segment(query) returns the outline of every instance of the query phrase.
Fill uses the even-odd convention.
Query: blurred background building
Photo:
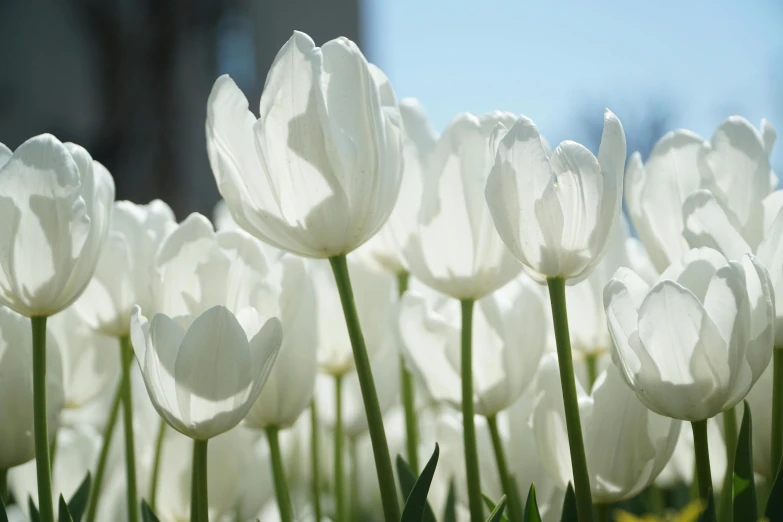
[[[399,97],[418,96],[440,130],[456,112],[501,109],[531,116],[553,144],[571,138],[597,149],[604,106],[616,111],[626,126],[630,150],[640,150],[645,157],[656,140],[668,130],[685,126],[707,137],[728,114],[742,114],[757,126],[764,115],[783,133],[783,7],[781,0],[661,0],[649,3],[626,0],[534,2],[530,0],[496,0],[492,2],[425,0],[0,0],[0,141],[13,149],[30,136],[46,131],[83,145],[115,175],[118,198],[146,202],[159,196],[171,204],[180,219],[194,210],[209,214],[218,196],[206,157],[204,129],[207,96],[217,75],[229,73],[244,91],[255,111],[266,74],[277,51],[295,28],[309,33],[318,44],[342,34],[358,42],[369,59],[385,69]],[[772,164],[783,172],[783,146],[778,142]]]

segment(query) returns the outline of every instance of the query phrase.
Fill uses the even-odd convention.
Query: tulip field
[[[550,145],[531,118],[507,112],[460,113],[438,134],[420,101],[398,98],[385,74],[345,37],[317,46],[307,34],[294,32],[271,65],[257,109],[227,74],[216,79],[206,103],[205,146],[221,199],[211,217],[193,213],[178,223],[168,203],[116,201],[113,175],[83,147],[46,134],[31,137],[13,150],[0,143],[0,522],[323,522],[758,522],[783,522],[783,303],[783,211],[783,191],[768,159],[777,135],[771,123],[729,115],[707,139],[685,129],[669,129],[645,160],[627,146],[623,122],[610,110],[592,115],[604,128],[596,152],[573,140]]]

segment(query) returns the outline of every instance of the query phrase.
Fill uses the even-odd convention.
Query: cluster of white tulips
[[[776,316],[775,288],[783,295],[783,194],[768,159],[776,134],[765,120],[759,130],[739,116],[727,119],[708,140],[682,129],[663,136],[644,164],[636,153],[626,162],[626,140],[620,120],[607,109],[598,155],[569,140],[552,149],[530,119],[504,112],[457,115],[438,137],[417,100],[397,100],[386,76],[344,37],[319,46],[298,31],[280,50],[268,74],[257,118],[230,77],[218,77],[207,103],[206,147],[221,197],[212,220],[194,213],[180,223],[162,200],[143,205],[117,200],[111,174],[81,147],[46,134],[30,138],[13,152],[0,144],[0,505],[0,520],[167,522],[323,521],[449,522],[634,520],[628,499],[642,500],[640,512],[669,517],[678,483],[687,491],[681,521],[783,521],[783,479],[776,480],[783,450],[783,317]]]

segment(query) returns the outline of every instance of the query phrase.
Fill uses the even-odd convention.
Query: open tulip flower
[[[278,54],[268,74],[260,102],[260,119],[249,112],[247,99],[227,75],[216,80],[208,102],[206,130],[209,159],[220,191],[234,219],[242,228],[275,247],[303,256],[325,258],[348,253],[364,243],[380,229],[394,208],[402,177],[402,144],[399,113],[394,96],[383,73],[370,65],[354,43],[345,38],[332,39],[319,49],[305,33],[295,32]]]
[[[621,268],[605,289],[604,298],[609,328],[614,342],[614,360],[625,379],[643,403],[658,414],[689,421],[702,421],[734,406],[743,399],[767,366],[772,355],[775,309],[771,284],[766,270],[754,257],[747,255],[740,261],[728,261],[714,249],[703,248],[690,251],[683,260],[670,266],[652,288],[630,270]]]
[[[131,338],[150,398],[158,413],[175,429],[193,439],[207,440],[236,426],[244,417],[261,392],[275,361],[282,339],[282,328],[278,318],[271,318],[260,327],[260,319],[254,309],[247,309],[237,318],[223,306],[215,306],[197,317],[171,317],[158,313],[148,322],[139,307],[134,307],[131,319]]]
[[[493,417],[513,404],[531,382],[546,347],[548,323],[545,316],[544,297],[539,287],[524,275],[509,284],[508,288],[477,301],[473,332],[473,343],[477,350],[473,360],[474,398],[476,413],[483,416]],[[400,306],[398,324],[404,355],[413,371],[424,384],[433,400],[445,402],[459,410],[461,404],[460,331],[459,309],[456,302],[434,303],[412,290],[404,296]]]
[[[495,137],[499,142],[493,168],[486,182],[486,200],[499,236],[534,279],[559,278],[571,280],[571,284],[586,277],[605,252],[616,222],[620,217],[626,144],[623,128],[618,118],[608,109],[604,116],[604,127],[597,159],[585,146],[567,140],[549,153],[536,126],[528,117],[520,116],[512,125],[498,127]]]
[[[633,153],[627,167],[625,199],[629,216],[659,273],[663,271],[673,262],[680,261],[690,248],[701,246],[721,247],[704,243],[696,244],[691,240],[697,231],[683,233],[690,215],[699,212],[712,212],[704,215],[704,225],[724,237],[732,233],[745,237],[753,249],[762,238],[763,211],[762,200],[777,187],[777,179],[771,169],[768,157],[775,139],[775,130],[763,119],[760,132],[742,117],[731,116],[718,128],[709,142],[691,131],[678,130],[667,133],[656,143],[646,163],[642,163],[640,154]],[[685,212],[686,201],[698,189],[709,190],[721,203],[721,209],[715,209],[703,196],[688,203]],[[732,224],[725,230],[721,230],[728,221]],[[716,212],[727,214],[721,218]]]

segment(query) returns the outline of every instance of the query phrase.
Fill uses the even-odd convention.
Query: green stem
[[[595,506],[596,516],[597,522],[610,522],[611,518],[610,517],[611,508],[611,504],[605,503],[597,503]]]
[[[98,504],[103,484],[103,478],[105,473],[108,456],[113,434],[118,418],[122,395],[122,381],[119,382],[112,401],[110,412],[103,433],[102,447],[100,451],[95,474],[92,484],[86,516],[86,522],[95,522]]]
[[[128,522],[138,522],[138,501],[135,458],[135,444],[133,430],[132,390],[130,373],[134,355],[129,336],[122,336],[120,340],[120,356],[122,363],[122,391],[123,421],[125,444],[126,479],[127,493]]]
[[[521,506],[517,506],[515,500],[517,498],[508,468],[503,442],[500,436],[496,416],[493,415],[486,417],[492,441],[494,453],[502,486],[509,503],[509,519],[513,521],[521,521],[522,517]]]
[[[334,377],[335,381],[335,401],[336,407],[334,437],[334,476],[335,518],[338,522],[346,520],[346,509],[344,485],[344,473],[343,468],[344,460],[343,456],[344,440],[342,418],[342,376],[339,375]]]
[[[783,457],[783,347],[776,347],[773,353],[773,386],[772,409],[771,438],[771,456],[770,481],[774,481],[781,464],[781,460]]]
[[[727,463],[720,498],[720,504],[718,512],[718,518],[720,522],[731,522],[733,519],[733,490],[734,464],[738,435],[737,421],[735,408],[731,408],[723,413],[724,435],[724,439],[726,447],[726,455]]]
[[[159,479],[160,465],[162,458],[162,452],[167,426],[166,422],[161,418],[156,440],[155,449],[151,478],[149,495],[150,501],[150,506],[153,512],[155,512],[156,507],[158,483]]]
[[[320,472],[319,465],[320,461],[319,456],[319,436],[318,429],[319,427],[317,415],[317,407],[315,399],[312,399],[310,408],[311,416],[311,462],[312,484],[312,493],[315,516],[315,521],[320,522],[322,518],[320,495]]]
[[[461,315],[462,319],[461,332],[461,355],[462,411],[465,464],[470,514],[472,522],[483,522],[484,518],[481,494],[481,489],[474,414],[472,364],[472,330],[473,300],[462,300],[461,305]]]
[[[406,368],[404,358],[400,357],[400,367],[401,395],[405,418],[407,459],[410,467],[417,475],[419,471],[418,454],[418,429],[415,406],[415,393],[414,382],[410,371]],[[397,275],[399,296],[401,299],[406,290],[407,292],[409,276],[408,272],[402,272]]]
[[[655,515],[662,515],[667,505],[666,502],[666,493],[662,488],[654,484],[646,489],[644,493],[647,508],[646,508],[649,513]]]
[[[588,383],[588,392],[591,392],[594,385],[597,379],[598,375],[598,355],[595,353],[588,353],[585,357],[585,362],[587,371]]]
[[[193,439],[193,456],[191,490],[191,522],[209,522],[208,484],[208,475],[207,460],[208,440],[201,440]]]
[[[548,283],[557,351],[566,422],[574,480],[574,485],[579,522],[593,522],[591,491],[584,446],[574,374],[566,305],[565,282],[564,278],[548,278]]]
[[[33,380],[34,402],[34,438],[36,454],[36,464],[40,522],[54,522],[54,514],[52,490],[47,420],[46,387],[46,325],[47,317],[31,317],[33,352]]]
[[[361,328],[352,290],[345,254],[329,258],[341,300],[347,327],[352,346],[354,359],[365,408],[374,456],[384,512],[385,522],[398,522],[401,515],[390,455],[382,416],[369,358]]]
[[[351,465],[350,494],[351,520],[355,522],[360,520],[360,510],[359,483],[358,446],[357,437],[354,436],[349,438],[349,453]]]
[[[268,427],[266,431],[270,452],[273,477],[275,490],[280,517],[281,522],[293,522],[293,509],[286,480],[284,467],[282,459],[279,441],[279,428],[275,427]]]
[[[707,433],[707,419],[700,421],[691,421],[693,434],[696,470],[696,481],[698,484],[699,496],[703,502],[708,502],[712,486]]]

